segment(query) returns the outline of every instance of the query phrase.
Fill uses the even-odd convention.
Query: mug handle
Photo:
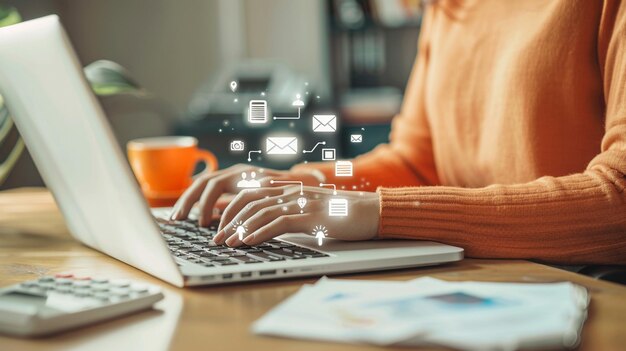
[[[204,162],[207,170],[214,171],[218,169],[218,162],[216,156],[211,152],[207,150],[202,149],[198,149],[197,152],[197,158],[199,162]]]

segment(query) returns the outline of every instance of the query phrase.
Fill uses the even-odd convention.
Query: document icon
[[[351,161],[337,161],[335,164],[335,175],[339,177],[348,177],[353,175],[353,166]]]
[[[298,141],[296,137],[268,137],[266,140],[266,154],[283,155],[292,155],[297,154],[298,145]]]
[[[350,142],[353,143],[361,143],[363,140],[363,138],[361,134],[352,134],[350,137]]]
[[[312,121],[312,130],[315,132],[335,132],[337,128],[337,119],[335,115],[314,115]]]
[[[348,200],[346,199],[338,199],[334,198],[329,201],[329,210],[328,214],[329,216],[338,217],[343,217],[348,216]]]
[[[262,124],[267,122],[267,100],[250,100],[249,104],[248,115],[248,119],[249,123],[256,124]]]

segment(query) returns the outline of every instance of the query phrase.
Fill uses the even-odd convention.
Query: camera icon
[[[232,140],[230,144],[230,150],[233,151],[244,151],[245,147],[245,145],[243,141],[239,140]]]

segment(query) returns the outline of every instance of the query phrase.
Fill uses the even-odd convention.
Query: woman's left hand
[[[329,237],[344,240],[368,240],[373,238],[377,235],[380,213],[379,197],[377,193],[350,191],[339,191],[335,193],[329,189],[310,187],[305,187],[302,196],[299,186],[247,189],[240,192],[228,206],[223,213],[218,232],[214,238],[215,243],[232,246],[249,245],[256,245],[285,233],[308,233],[314,235],[321,230]],[[345,199],[348,203],[348,216],[329,216],[329,202],[333,199]],[[298,203],[298,198],[306,198],[306,203],[302,208]],[[241,235],[243,240],[238,239]]]

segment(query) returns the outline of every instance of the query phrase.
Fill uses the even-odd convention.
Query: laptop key
[[[263,262],[248,256],[237,256],[232,258],[235,260],[237,260],[244,263],[258,263]]]
[[[266,261],[277,261],[284,260],[284,257],[275,256],[264,252],[259,252],[261,253],[249,253],[248,256],[249,256],[256,259]]]
[[[287,257],[291,257],[298,256],[297,254],[283,250],[284,249],[268,249],[263,251],[265,252],[276,255]]]

